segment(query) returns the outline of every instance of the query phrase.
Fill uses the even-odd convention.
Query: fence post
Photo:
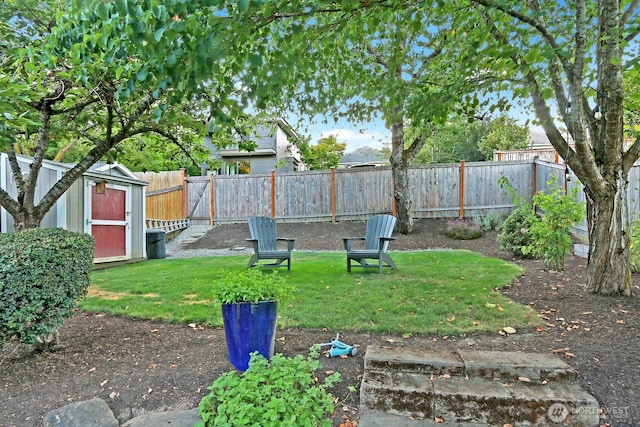
[[[459,170],[459,186],[460,184],[459,193],[459,218],[462,219],[464,218],[464,195],[465,195],[464,191],[465,165],[464,160],[461,160]]]
[[[274,218],[276,217],[276,208],[275,177],[275,170],[272,170],[271,173],[271,217]]]
[[[336,211],[337,207],[336,196],[336,192],[335,171],[335,167],[331,167],[330,170],[330,180],[331,202],[331,208],[332,222],[336,223]]]
[[[537,191],[537,161],[538,157],[536,156],[535,155],[533,162],[533,172],[532,170],[533,181],[532,190],[533,190],[532,194],[535,195]]]
[[[180,168],[181,180],[183,188],[182,191],[183,199],[182,214],[182,218],[187,218],[186,214],[188,210],[188,202],[189,204],[188,195],[188,185],[186,179],[185,172],[185,168]]]
[[[210,201],[209,205],[210,213],[210,225],[214,225],[215,213],[215,202],[214,198],[215,194],[214,189],[214,175],[210,173],[209,177],[210,183]]]

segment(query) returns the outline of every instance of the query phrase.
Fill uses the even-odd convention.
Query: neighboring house
[[[265,124],[257,126],[253,135],[239,135],[238,139],[242,138],[254,140],[257,145],[256,150],[249,152],[240,150],[235,146],[219,149],[213,145],[210,137],[206,138],[205,145],[210,149],[213,156],[223,161],[223,166],[218,170],[218,174],[227,175],[237,174],[246,169],[252,174],[266,174],[273,170],[277,172],[287,172],[302,171],[307,169],[301,158],[299,149],[295,142],[302,139],[283,118],[268,120]]]
[[[343,154],[339,162],[338,168],[350,168],[371,167],[390,166],[390,162],[381,151],[370,147],[361,147],[352,152]]]
[[[146,255],[145,204],[145,190],[147,183],[138,179],[135,175],[122,165],[100,163],[95,165],[69,188],[46,215],[41,224],[41,228],[56,227],[78,232],[82,232],[95,236],[95,246],[94,263],[130,261],[142,260]],[[44,160],[38,180],[36,203],[45,193],[72,165]],[[7,155],[0,154],[0,186],[15,198],[16,190]],[[0,207],[0,232],[11,232],[15,229],[13,219],[5,210]],[[18,156],[18,160],[23,172],[27,172],[32,159],[25,156]]]
[[[564,161],[559,154],[551,144],[544,132],[538,131],[530,131],[531,146],[527,149],[509,150],[494,150],[493,157],[493,161],[507,161],[530,160],[536,159],[556,163],[564,163]],[[566,134],[567,139],[571,137]]]

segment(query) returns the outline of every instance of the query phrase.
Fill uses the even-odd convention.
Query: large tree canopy
[[[184,148],[205,137],[205,124],[208,114],[198,114],[191,106],[211,102],[211,75],[224,73],[222,64],[232,58],[226,48],[228,13],[221,13],[215,1],[185,2],[179,1],[162,3],[142,0],[52,2],[37,0],[7,0],[3,2],[0,39],[5,49],[0,56],[0,99],[2,106],[0,129],[0,148],[8,155],[18,192],[15,198],[0,188],[0,203],[13,217],[18,228],[36,228],[46,213],[63,193],[92,165],[124,141],[147,134],[153,134],[165,141]],[[72,146],[82,146],[82,158],[39,200],[35,200],[37,182],[43,159]],[[240,110],[237,100],[228,95],[236,90],[231,80],[220,79],[221,85],[214,88],[217,94],[215,121]],[[16,158],[16,153],[25,153],[34,157],[27,174],[21,171]]]

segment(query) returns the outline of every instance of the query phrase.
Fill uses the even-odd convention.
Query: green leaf
[[[543,88],[541,91],[541,95],[543,99],[551,99],[553,96],[553,90],[550,88]]]
[[[137,79],[140,81],[144,81],[148,75],[148,70],[146,69],[141,69],[136,75]]]
[[[154,38],[156,42],[159,42],[161,39],[163,34],[166,29],[165,27],[161,27],[161,28],[157,30],[154,34]]]
[[[165,60],[168,65],[175,65],[177,61],[177,59],[176,55],[172,53],[173,54],[168,55]]]
[[[238,3],[238,10],[243,13],[247,12],[249,8],[249,0],[239,0]]]
[[[109,16],[109,11],[105,3],[103,2],[99,2],[97,7],[96,9],[96,13],[101,20],[106,21],[108,20]]]
[[[118,10],[121,15],[126,15],[128,12],[128,0],[118,0],[116,3]]]

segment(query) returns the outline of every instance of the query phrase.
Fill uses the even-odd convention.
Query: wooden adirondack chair
[[[366,224],[365,237],[357,237],[343,238],[344,247],[347,252],[347,271],[351,272],[351,260],[357,261],[363,267],[377,267],[380,275],[383,271],[384,264],[395,270],[396,266],[391,258],[387,253],[390,241],[395,240],[395,238],[391,237],[396,223],[396,217],[389,215],[377,215],[368,219]],[[364,241],[364,249],[359,249],[353,248],[353,241]],[[379,261],[376,263],[370,263],[365,260],[372,259]]]
[[[276,262],[269,264],[265,264],[265,266],[275,267],[282,266],[284,261],[286,261],[287,269],[290,270],[291,256],[291,252],[294,246],[294,239],[288,238],[278,238],[276,221],[271,218],[262,216],[248,218],[248,223],[251,239],[245,239],[253,244],[254,253],[249,262],[247,268],[251,268],[260,260],[273,260]],[[278,242],[286,242],[286,248],[278,249]]]

